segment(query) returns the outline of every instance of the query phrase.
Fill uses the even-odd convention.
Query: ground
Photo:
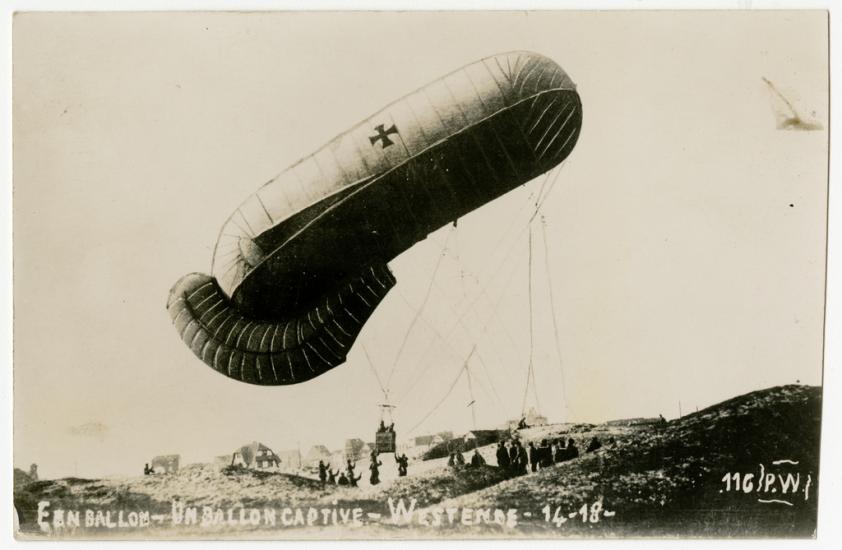
[[[450,469],[444,459],[410,463],[410,477],[398,478],[391,474],[395,467],[391,455],[382,456],[383,484],[358,488],[322,487],[317,480],[293,475],[242,470],[223,472],[211,466],[189,466],[174,474],[118,479],[87,480],[72,478],[37,481],[18,488],[15,495],[22,536],[43,536],[37,521],[39,501],[50,501],[41,519],[54,526],[58,510],[80,510],[82,529],[53,531],[53,536],[134,538],[138,537],[329,538],[404,537],[615,537],[622,536],[813,537],[816,526],[821,388],[791,385],[772,388],[743,395],[660,426],[651,424],[626,426],[557,424],[523,430],[518,434],[524,444],[546,438],[574,437],[581,452],[593,436],[603,441],[603,448],[534,473],[513,477],[495,466],[494,445],[479,448],[489,465],[479,468]],[[161,517],[147,526],[123,526],[84,528],[85,510],[102,515],[102,524],[118,523],[117,514],[144,511]],[[196,507],[197,524],[174,524],[174,509]],[[392,513],[402,505],[413,513],[394,522]],[[356,470],[367,478],[367,462],[359,462]],[[353,526],[353,513],[358,513],[362,526]],[[272,524],[267,513],[277,513]]]

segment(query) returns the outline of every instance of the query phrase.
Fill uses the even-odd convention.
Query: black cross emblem
[[[368,138],[373,146],[378,141],[382,141],[382,147],[385,148],[394,144],[394,142],[389,138],[389,134],[397,134],[399,133],[395,125],[393,123],[389,129],[384,129],[384,124],[379,124],[374,129],[378,134]]]

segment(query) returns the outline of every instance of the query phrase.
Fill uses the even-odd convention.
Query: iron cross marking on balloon
[[[392,145],[394,143],[389,137],[390,134],[398,134],[398,130],[393,123],[390,128],[384,129],[384,124],[379,124],[374,129],[378,134],[369,137],[371,144],[375,145],[378,141],[382,141],[382,147],[385,148]]]

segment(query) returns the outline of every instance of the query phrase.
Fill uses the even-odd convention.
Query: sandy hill
[[[563,525],[565,532],[581,536],[596,535],[773,536],[811,536],[815,529],[821,404],[819,387],[785,386],[746,394],[673,421],[661,429],[628,430],[611,445],[567,463],[558,464],[538,474],[509,479],[495,486],[445,501],[442,506],[500,507],[515,506],[539,510],[547,504],[565,511],[575,511],[584,503],[599,502],[617,515],[594,523],[568,519]],[[751,491],[746,484],[737,490],[732,476],[730,491],[722,479],[727,473],[753,473]],[[783,496],[779,475],[800,474],[798,492]],[[762,488],[757,480],[762,463],[764,474],[776,475],[774,483]],[[605,436],[612,431],[602,425],[582,434],[602,432]],[[553,523],[540,525],[543,530],[558,529]],[[782,458],[799,463],[773,465]],[[793,505],[760,501],[783,500]]]
[[[388,515],[387,499],[416,499],[417,508],[434,513],[440,508],[503,509],[516,508],[521,516],[517,527],[451,525],[433,530],[415,525],[396,527],[383,523],[362,527],[354,536],[557,536],[809,536],[815,531],[821,400],[821,388],[802,386],[780,386],[743,395],[662,425],[551,425],[525,430],[518,435],[525,443],[545,438],[574,437],[581,451],[594,435],[605,444],[599,450],[527,475],[513,477],[496,467],[493,444],[479,449],[490,465],[476,469],[450,469],[444,459],[410,464],[410,477],[387,480],[375,487],[321,489],[319,481],[287,474],[250,471],[223,472],[208,466],[188,466],[175,474],[104,480],[67,479],[36,481],[17,489],[15,499],[23,532],[37,532],[35,521],[38,500],[50,500],[51,506],[68,508],[145,509],[168,515],[174,498],[190,506],[277,508],[313,506],[359,506],[365,511]],[[253,535],[266,537],[347,536],[347,531],[302,527],[282,530],[255,526]],[[184,528],[147,531],[141,536],[181,537],[195,535],[228,536],[224,526],[214,530]],[[799,483],[796,491],[791,482],[785,495],[782,483],[790,473]],[[106,535],[131,538],[130,531],[113,531]],[[574,514],[587,504],[586,520]],[[239,526],[231,536],[243,536],[247,527]],[[384,468],[393,467],[391,457],[383,457]],[[765,485],[757,481],[762,476],[775,478]],[[594,502],[603,511],[591,515]],[[544,507],[550,512],[550,522],[544,521]]]

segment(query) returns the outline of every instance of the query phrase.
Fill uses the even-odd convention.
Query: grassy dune
[[[40,536],[36,522],[38,500],[49,500],[51,508],[147,510],[168,517],[161,526],[143,530],[79,531],[74,536],[177,538],[195,536],[209,538],[378,537],[499,536],[582,537],[649,536],[811,536],[815,530],[817,495],[821,388],[801,386],[782,386],[743,395],[674,421],[665,426],[553,425],[521,431],[523,444],[549,437],[574,437],[581,451],[594,434],[606,444],[602,449],[534,473],[513,477],[494,466],[494,445],[479,449],[490,465],[476,469],[451,469],[441,460],[410,470],[410,477],[389,480],[375,487],[321,489],[318,481],[288,474],[251,471],[222,472],[210,466],[192,466],[170,475],[94,480],[70,478],[33,482],[16,490],[15,507],[22,513],[21,534]],[[382,514],[383,519],[360,527],[239,525],[233,528],[223,525],[206,528],[168,525],[173,499],[189,506],[223,509],[239,506],[258,509],[309,508],[359,508],[364,513]],[[519,510],[518,526],[469,525],[458,520],[433,529],[414,522],[397,527],[388,521],[388,500],[416,501],[416,509],[432,515],[450,510]],[[799,482],[797,492],[791,483],[785,495],[781,483],[790,473]],[[767,485],[760,484],[761,470],[776,477]],[[772,463],[783,458],[796,463]],[[585,517],[576,514],[586,504]],[[549,510],[550,521],[545,521],[544,510]]]

